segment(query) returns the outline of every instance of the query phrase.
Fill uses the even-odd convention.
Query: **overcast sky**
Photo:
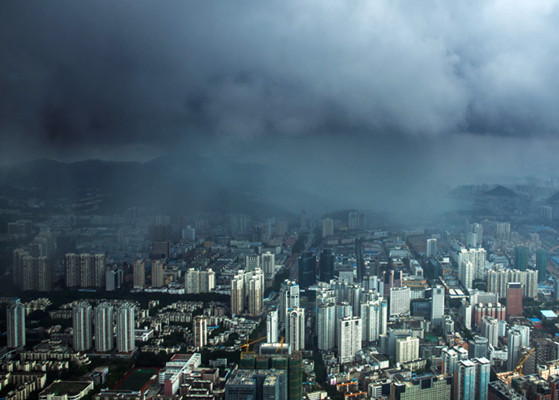
[[[238,159],[298,166],[303,174],[318,170],[362,179],[370,172],[404,182],[411,180],[471,181],[492,175],[556,171],[559,119],[559,11],[557,1],[470,0],[409,2],[396,0],[340,1],[88,1],[5,1],[0,2],[0,156],[6,163],[43,156],[67,160],[91,158],[142,160],[170,152],[224,154]]]

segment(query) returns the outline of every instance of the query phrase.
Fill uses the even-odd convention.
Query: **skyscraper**
[[[93,283],[95,287],[99,288],[103,287],[105,281],[105,277],[106,259],[104,254],[96,254],[92,256],[93,260],[93,267],[94,279]]]
[[[328,282],[334,278],[334,264],[335,258],[333,254],[331,249],[323,249],[320,256],[319,267],[319,278],[321,282]]]
[[[80,284],[80,259],[79,255],[73,253],[69,253],[65,255],[65,267],[66,287],[70,288],[74,287],[78,287]]]
[[[333,349],[335,345],[336,319],[335,308],[334,303],[322,303],[317,308],[317,326],[318,348],[320,350],[328,351]]]
[[[248,301],[248,310],[249,314],[254,316],[260,314],[262,309],[264,289],[264,276],[261,270],[258,268],[250,275],[252,275],[248,283],[247,291]]]
[[[521,284],[518,282],[509,282],[507,292],[507,301],[506,314],[508,319],[512,316],[523,316],[522,300],[523,301]]]
[[[507,335],[508,342],[507,351],[508,349],[507,369],[510,371],[514,370],[518,364],[520,360],[520,350],[522,346],[522,336],[521,332],[515,329],[510,329]]]
[[[231,315],[238,315],[242,313],[244,309],[244,271],[240,270],[238,275],[235,275],[231,282]]]
[[[299,283],[302,289],[306,289],[316,283],[316,258],[312,252],[303,252],[299,258],[298,264],[299,266]]]
[[[437,252],[437,239],[433,238],[429,239],[427,239],[426,252],[426,256],[428,257],[432,257],[436,256]]]
[[[136,289],[143,289],[145,285],[145,261],[139,259],[134,262],[133,267],[133,287]]]
[[[130,353],[135,347],[135,308],[133,304],[129,303],[123,303],[117,308],[116,327],[116,335],[117,351],[121,353]]]
[[[199,315],[195,317],[193,322],[194,338],[194,347],[198,350],[203,349],[207,344],[207,317]]]
[[[322,221],[322,237],[325,238],[331,236],[333,236],[334,230],[334,222],[331,218],[327,218]]]
[[[305,314],[303,308],[292,308],[288,310],[287,320],[286,335],[287,344],[289,344],[289,348],[290,352],[304,350],[305,346]]]
[[[113,312],[113,307],[110,303],[104,302],[98,305],[95,309],[94,315],[95,323],[95,350],[98,352],[110,352],[114,347],[114,335]]]
[[[387,311],[387,303],[382,297],[378,296],[376,299],[361,303],[361,315],[363,331],[362,336],[362,340],[368,342],[373,342],[379,340],[380,336],[386,334],[388,318]]]
[[[74,306],[72,311],[73,321],[73,347],[76,352],[81,352],[90,350],[92,346],[92,309],[90,304],[85,302],[81,302]]]
[[[410,288],[406,286],[400,287],[394,287],[390,288],[390,316],[395,316],[402,315],[410,313],[410,298],[411,294],[410,292]]]
[[[457,363],[454,373],[454,400],[475,400],[476,386],[475,387],[476,369],[475,364],[469,360],[462,360]]]
[[[80,270],[79,275],[80,287],[85,288],[89,287],[93,287],[95,282],[94,259],[91,255],[86,253],[82,253],[79,257],[80,257]]]
[[[265,279],[271,280],[274,276],[275,272],[275,256],[273,253],[267,252],[261,255],[261,264],[265,277]]]
[[[481,332],[482,336],[488,339],[488,344],[494,347],[498,347],[498,320],[492,317],[488,316],[484,316],[481,320]]]
[[[19,299],[13,299],[11,303],[7,308],[7,346],[10,348],[15,348],[26,345],[26,336],[25,325],[26,319],[25,306],[21,303]]]
[[[435,325],[441,325],[444,312],[445,288],[442,286],[436,285],[438,286],[433,287],[432,291],[431,310],[431,322]]]
[[[157,288],[164,286],[164,264],[162,260],[157,260],[152,263],[152,270],[151,274],[152,278],[152,287]]]
[[[521,271],[526,271],[527,267],[528,267],[529,255],[529,251],[528,247],[522,246],[516,246],[514,249],[515,258],[514,259],[515,263],[514,264],[516,269],[520,270]]]
[[[488,387],[490,379],[490,370],[491,364],[489,360],[484,357],[480,357],[472,360],[475,366],[475,400],[488,400]]]
[[[278,341],[279,320],[278,315],[278,310],[272,310],[268,312],[266,319],[267,335],[267,343],[277,343]]]
[[[396,362],[403,363],[416,360],[419,358],[419,338],[415,337],[407,336],[409,337],[398,339],[396,341]]]
[[[338,348],[339,362],[342,364],[353,361],[357,352],[361,350],[362,346],[362,334],[361,317],[348,316],[340,319],[338,323],[339,325]]]
[[[300,304],[300,288],[298,284],[293,281],[286,280],[281,284],[280,293],[279,316],[280,322],[286,324],[288,310],[291,308],[298,308]]]
[[[468,353],[470,359],[486,357],[488,353],[488,339],[479,335],[475,335],[472,339],[468,340]]]
[[[543,248],[539,248],[536,252],[536,269],[538,272],[538,281],[543,281],[547,278],[547,274],[548,252],[544,249]]]

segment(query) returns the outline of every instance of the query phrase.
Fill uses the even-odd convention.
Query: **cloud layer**
[[[123,1],[52,1],[4,1],[0,6],[0,130],[0,141],[5,156],[15,153],[67,157],[70,151],[80,157],[129,153],[131,158],[199,143],[233,146],[266,138],[286,138],[342,136],[370,137],[383,142],[388,136],[442,141],[454,134],[553,139],[559,127],[559,18],[557,1],[436,1],[413,2],[380,0],[369,1],[185,2]]]

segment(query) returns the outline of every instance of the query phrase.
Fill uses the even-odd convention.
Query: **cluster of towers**
[[[96,352],[111,352],[115,347],[115,336],[116,338],[116,350],[120,353],[130,353],[135,347],[135,306],[130,303],[122,303],[115,307],[111,303],[103,302],[98,305],[93,309],[89,303],[85,302],[80,302],[74,306],[72,310],[73,328],[73,344],[74,350],[82,352],[92,350],[93,340],[95,344],[94,348]]]

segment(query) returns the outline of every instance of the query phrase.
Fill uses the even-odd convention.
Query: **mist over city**
[[[559,1],[353,1],[194,2],[190,1],[6,1],[0,7],[0,400],[383,399],[558,399],[559,369],[559,137]]]

